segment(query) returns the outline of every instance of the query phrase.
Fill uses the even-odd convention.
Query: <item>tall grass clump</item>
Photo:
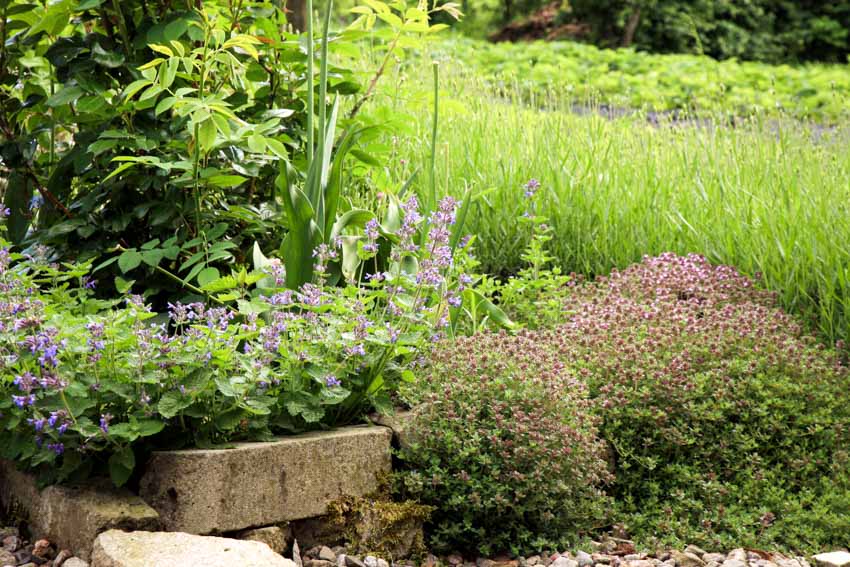
[[[516,219],[523,211],[523,185],[530,177],[540,180],[544,194],[539,213],[549,217],[553,236],[548,248],[565,272],[599,275],[665,251],[703,254],[713,262],[733,265],[749,276],[759,275],[764,287],[777,292],[781,306],[802,316],[827,341],[850,339],[850,218],[847,207],[850,202],[850,127],[823,128],[788,119],[750,119],[731,127],[720,121],[648,121],[642,113],[611,120],[590,111],[579,116],[556,94],[538,99],[526,99],[517,91],[491,92],[485,81],[444,72],[436,172],[438,192],[457,194],[470,188],[484,193],[470,212],[468,229],[479,235],[477,245],[484,268],[495,273],[517,272],[530,234]],[[429,119],[411,112],[411,131],[398,142],[416,165],[425,164],[430,154]],[[393,105],[413,110],[428,101],[429,94],[402,88]],[[413,165],[395,164],[395,175],[406,176]],[[427,175],[416,179],[424,190]]]

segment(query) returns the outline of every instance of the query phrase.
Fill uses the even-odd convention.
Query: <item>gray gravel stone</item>
[[[720,567],[748,567],[748,563],[746,561],[742,561],[737,559],[727,559]]]
[[[318,559],[329,562],[334,563],[336,562],[336,555],[330,548],[326,546],[322,546],[319,550],[317,556]]]
[[[578,563],[579,567],[589,567],[593,565],[593,560],[591,555],[583,551],[580,550],[576,552],[576,560]]]
[[[366,556],[363,561],[366,566],[367,567],[377,567],[378,563],[377,564],[377,559],[376,557],[369,555],[371,556]]]
[[[13,565],[17,565],[18,561],[14,554],[4,549],[0,549],[0,566]]]
[[[719,553],[707,553],[702,556],[703,560],[707,562],[715,562],[721,564],[726,560],[726,555]]]
[[[676,550],[671,551],[671,557],[675,560],[677,567],[704,567],[705,563],[699,556],[691,552],[683,552]]]
[[[345,561],[346,567],[366,567],[366,565],[357,557],[350,555],[345,555]]]
[[[578,562],[572,559],[565,557],[561,556],[556,558],[552,564],[551,563],[552,567],[578,567]]]
[[[89,564],[85,561],[77,557],[72,557],[65,561],[62,567],[89,567]]]
[[[687,553],[692,553],[696,555],[701,558],[706,555],[706,551],[705,551],[697,546],[693,545],[687,545],[684,551]]]

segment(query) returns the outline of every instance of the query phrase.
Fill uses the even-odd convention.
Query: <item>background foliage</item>
[[[737,58],[773,62],[791,62],[809,60],[845,63],[850,52],[850,7],[846,3],[811,0],[700,0],[694,1],[672,0],[569,0],[565,17],[590,24],[592,41],[607,46],[631,45],[651,52],[705,54],[720,59]]]

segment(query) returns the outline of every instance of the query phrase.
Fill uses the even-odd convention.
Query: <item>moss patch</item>
[[[422,526],[429,518],[434,508],[411,501],[396,502],[383,498],[361,498],[345,497],[330,504],[328,512],[328,522],[338,528],[345,536],[353,553],[364,554],[372,554],[391,559],[397,559],[422,555],[425,550]]]

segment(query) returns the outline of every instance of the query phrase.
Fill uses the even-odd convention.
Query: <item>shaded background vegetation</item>
[[[548,9],[548,30],[543,29],[543,34],[562,25],[566,35],[606,47],[632,47],[653,52],[706,54],[716,58],[736,58],[769,62],[821,61],[843,63],[850,52],[850,4],[843,2],[826,2],[807,0],[566,0],[554,3],[544,0],[467,0],[464,4],[468,17],[463,25],[473,34],[488,35],[515,20],[521,21],[544,8]]]

